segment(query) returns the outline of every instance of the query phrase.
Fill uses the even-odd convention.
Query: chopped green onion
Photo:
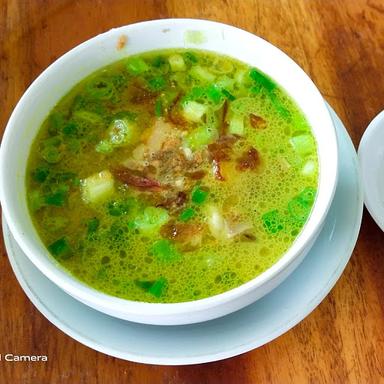
[[[200,185],[198,185],[193,188],[191,198],[194,203],[201,204],[205,202],[207,198],[209,193],[208,191],[201,188]]]
[[[235,82],[240,85],[244,85],[243,84],[247,78],[247,71],[242,69],[238,69],[234,76],[234,78]]]
[[[168,59],[171,69],[171,70],[175,72],[184,71],[186,70],[186,66],[183,57],[179,54],[172,54]]]
[[[44,198],[38,190],[35,190],[28,193],[28,199],[30,207],[32,211],[36,211],[43,207],[45,205]]]
[[[233,71],[234,67],[233,65],[228,59],[216,58],[212,66],[212,71],[213,71],[218,74],[229,74]]]
[[[155,232],[159,230],[161,226],[168,222],[169,218],[169,214],[165,209],[158,207],[150,207],[145,208],[143,214],[138,217],[135,221],[135,227],[144,233],[151,233]]]
[[[316,170],[316,166],[314,161],[312,160],[308,160],[304,165],[301,171],[301,174],[305,176],[313,176]]]
[[[52,255],[56,258],[65,259],[63,260],[67,259],[72,256],[72,251],[70,245],[68,241],[65,237],[62,237],[54,242],[48,246],[48,249]]]
[[[222,92],[217,85],[213,84],[213,85],[208,86],[206,90],[207,97],[216,104],[220,103],[220,102],[222,99]]]
[[[205,125],[200,127],[196,128],[189,133],[185,138],[187,146],[193,150],[197,150],[203,146],[211,143],[217,139],[218,135],[218,130],[209,126]]]
[[[135,280],[135,284],[139,287],[146,291],[148,291],[150,288],[154,283],[154,281],[144,280]]]
[[[161,95],[161,99],[163,106],[163,108],[167,108],[172,105],[177,98],[179,94],[180,93],[176,90],[172,89],[168,89]]]
[[[64,135],[70,136],[74,136],[77,134],[78,130],[78,126],[74,121],[70,121],[66,124],[65,124],[62,131],[63,131]]]
[[[148,81],[148,85],[151,91],[155,91],[154,92],[162,90],[166,86],[166,82],[163,76],[159,76],[153,78]]]
[[[194,64],[198,62],[198,58],[197,57],[194,53],[190,52],[185,52],[183,53],[184,59],[188,64]]]
[[[184,209],[180,214],[179,216],[179,220],[184,222],[188,221],[193,218],[196,214],[195,210],[194,209],[189,207],[189,208]]]
[[[107,140],[103,140],[99,142],[95,147],[96,152],[100,153],[105,154],[111,153],[113,151],[113,147],[111,143]]]
[[[313,138],[308,134],[304,134],[296,136],[295,136],[290,139],[290,143],[297,154],[304,157],[314,152],[316,148],[315,149],[315,144]]]
[[[99,114],[85,110],[76,110],[73,114],[73,118],[76,120],[90,124],[95,125],[101,124],[103,123],[103,119]]]
[[[207,111],[208,107],[206,105],[193,101],[188,101],[183,104],[183,116],[188,120],[194,122],[199,122],[201,121],[203,116]]]
[[[269,91],[271,91],[276,88],[276,85],[267,77],[257,70],[253,68],[253,69],[250,70],[249,75],[252,80],[258,84],[259,84],[265,88]]]
[[[44,166],[40,166],[42,167],[38,167],[33,171],[32,176],[35,181],[40,183],[44,182],[47,178],[50,172],[49,168]]]
[[[157,117],[161,117],[163,115],[163,111],[162,102],[160,98],[158,98],[155,103],[155,116]]]
[[[160,68],[165,66],[166,64],[167,66],[167,60],[162,56],[157,56],[152,60],[151,65],[157,68]]]
[[[128,213],[129,212],[131,203],[128,200],[127,202],[123,201],[112,201],[107,206],[109,214],[112,216],[120,216]]]
[[[126,144],[131,143],[136,139],[137,133],[136,125],[130,121],[126,119],[116,119],[112,121],[112,122],[109,128],[109,139],[112,145],[122,145]]]
[[[223,88],[221,91],[224,96],[230,101],[234,101],[236,99],[235,96],[230,93],[230,92]]]
[[[276,92],[270,92],[269,95],[274,106],[276,110],[282,117],[286,119],[287,118],[290,116],[290,112],[285,107],[279,98],[275,93]]]
[[[184,98],[184,101],[194,100],[195,101],[203,101],[206,97],[206,88],[202,87],[193,87],[186,95]]]
[[[126,146],[124,145],[134,144],[137,140],[139,135],[138,134],[136,123],[132,122],[129,118],[120,118],[112,120],[112,121],[108,129],[108,139],[101,140],[95,147],[96,152],[107,154],[112,152],[115,147]]]
[[[150,253],[158,260],[162,262],[171,262],[177,260],[180,256],[173,244],[168,240],[166,239],[161,239],[156,241],[153,245],[150,250]]]
[[[288,202],[288,210],[292,217],[296,220],[300,222],[305,222],[309,214],[310,208],[304,201],[297,197]]]
[[[280,214],[278,210],[272,210],[262,215],[262,220],[264,228],[267,232],[271,234],[275,234],[279,232],[284,229],[284,217]]]
[[[159,279],[154,281],[148,280],[135,280],[135,284],[142,289],[148,292],[158,298],[160,298],[164,293],[168,284],[166,279],[164,277],[160,277]]]
[[[98,218],[94,217],[89,220],[87,224],[87,234],[90,235],[91,235],[96,232],[99,227],[100,223],[100,221]]]
[[[87,203],[98,203],[103,201],[109,198],[113,194],[114,190],[114,180],[112,174],[107,170],[92,175],[85,179],[81,180],[81,185],[82,199]]]
[[[138,75],[143,73],[149,70],[149,66],[145,63],[145,61],[140,58],[136,58],[138,57],[134,58],[130,58],[127,62],[127,68],[130,74],[131,73],[133,75]]]
[[[48,131],[50,135],[57,135],[60,130],[61,132],[61,130],[65,123],[65,120],[62,114],[58,112],[52,112],[49,116],[48,120],[49,124]]]
[[[231,117],[229,121],[229,125],[228,129],[230,134],[234,134],[242,136],[243,134],[244,136],[244,116],[240,114],[234,113]]]
[[[89,96],[90,96],[95,99],[106,100],[111,99],[114,93],[115,93],[115,89],[113,84],[109,79],[103,78],[98,78],[91,80],[87,85],[86,90]]]
[[[235,81],[234,79],[229,77],[226,75],[222,76],[220,76],[215,82],[216,85],[221,89],[225,89],[228,91],[232,90],[234,89]]]
[[[260,93],[262,88],[261,85],[257,85],[250,87],[250,90],[252,94],[257,95]]]
[[[207,68],[201,67],[200,65],[196,65],[191,68],[190,72],[189,72],[192,77],[202,82],[207,82],[211,83],[215,80],[216,76],[210,72]]]
[[[67,196],[67,190],[62,190],[46,196],[45,199],[45,204],[47,205],[58,206],[64,206]]]
[[[62,158],[62,154],[60,150],[55,146],[46,146],[46,147],[42,149],[40,153],[43,159],[49,163],[52,164],[58,163],[61,159]]]
[[[167,285],[167,281],[164,277],[160,277],[160,278],[153,283],[153,284],[148,290],[149,293],[158,298],[160,298],[165,292]]]
[[[316,193],[315,189],[311,187],[307,187],[298,195],[293,198],[288,204],[288,210],[291,216],[296,220],[302,223],[304,223],[307,219],[311,210],[315,197]]]

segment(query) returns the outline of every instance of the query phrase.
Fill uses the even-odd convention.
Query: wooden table
[[[356,147],[369,121],[384,107],[384,0],[206,0],[152,0],[87,0],[81,1],[59,0],[0,0],[0,126],[3,131],[13,108],[26,88],[48,65],[65,52],[85,40],[110,28],[143,20],[172,17],[189,17],[211,19],[235,25],[263,37],[289,54],[309,75],[345,123]],[[0,353],[48,355],[49,362],[21,363],[0,362],[0,383],[285,383],[384,383],[384,235],[365,211],[359,239],[351,260],[335,288],[314,312],[292,330],[265,346],[240,356],[219,362],[195,366],[173,367],[142,365],[113,358],[94,351],[73,340],[53,326],[32,305],[19,286],[10,267],[3,244],[1,244],[0,273]]]

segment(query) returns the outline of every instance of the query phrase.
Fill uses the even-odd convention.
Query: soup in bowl
[[[124,319],[153,324],[187,324],[222,316],[255,301],[279,284],[301,261],[318,235],[333,196],[337,178],[337,146],[334,128],[321,96],[304,72],[283,53],[260,38],[232,27],[208,21],[175,19],[145,22],[113,30],[90,40],[69,52],[53,64],[31,85],[12,114],[1,148],[1,196],[5,216],[13,234],[25,253],[44,274],[75,298],[101,311]]]

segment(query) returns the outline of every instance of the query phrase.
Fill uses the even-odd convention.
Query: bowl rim
[[[228,31],[234,31],[249,35],[252,39],[256,39],[277,51],[292,63],[305,78],[314,93],[321,97],[323,110],[333,128],[335,148],[334,149],[336,161],[334,165],[335,170],[334,174],[330,176],[332,185],[326,206],[321,215],[317,219],[316,228],[322,225],[329,209],[334,195],[337,179],[338,152],[335,128],[325,103],[319,91],[310,78],[298,64],[280,49],[259,36],[231,25],[209,20],[189,18],[169,18],[143,21],[114,28],[93,37],[76,46],[65,53],[47,67],[31,84],[21,97],[13,111],[5,129],[0,150],[0,196],[5,217],[13,235],[23,251],[38,269],[51,280],[63,289],[75,297],[98,308],[103,307],[112,311],[123,308],[129,310],[124,312],[129,314],[140,315],[172,316],[178,314],[198,312],[220,306],[248,293],[282,274],[295,260],[298,255],[303,252],[309,240],[315,238],[317,234],[313,230],[306,242],[304,242],[291,257],[286,257],[288,252],[292,248],[292,244],[272,266],[259,275],[239,286],[225,292],[194,301],[171,303],[153,303],[133,301],[106,294],[87,285],[56,265],[41,262],[35,255],[28,242],[28,238],[23,238],[21,224],[12,219],[12,213],[8,208],[7,200],[10,192],[7,187],[4,170],[7,166],[7,157],[8,143],[12,135],[12,127],[23,104],[27,102],[32,89],[39,87],[50,73],[54,71],[57,64],[69,59],[73,54],[94,44],[97,39],[121,31],[128,34],[130,28],[141,28],[149,24],[169,27],[170,24],[185,24],[189,27],[204,25],[208,27],[223,28]],[[295,241],[300,237],[304,230],[304,226]],[[318,182],[320,186],[320,169]],[[306,223],[312,218],[312,213]],[[313,206],[316,205],[317,197]]]

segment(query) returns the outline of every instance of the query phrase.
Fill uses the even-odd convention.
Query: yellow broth
[[[114,296],[142,302],[184,302],[208,297],[234,288],[254,278],[273,265],[292,244],[308,218],[315,198],[318,178],[318,163],[316,145],[310,126],[296,104],[280,86],[258,70],[231,58],[204,51],[179,49],[153,52],[130,57],[103,68],[77,84],[53,109],[43,124],[32,146],[29,158],[26,183],[30,213],[40,237],[58,263],[79,280],[96,289]]]

